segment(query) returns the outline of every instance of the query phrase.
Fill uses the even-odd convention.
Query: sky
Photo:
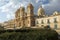
[[[44,9],[46,14],[46,15],[50,15],[55,11],[60,11],[60,7],[59,3],[60,5],[60,0],[0,0],[0,23],[6,21],[10,20],[15,18],[15,13],[16,11],[20,6],[24,6],[26,8],[28,4],[28,3],[32,3],[34,7],[34,13],[37,14],[37,11],[40,5],[41,7],[41,4]]]

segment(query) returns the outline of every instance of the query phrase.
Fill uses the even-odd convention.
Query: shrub
[[[56,31],[51,29],[25,29],[21,30],[21,28],[19,33],[18,31],[8,32],[8,31],[1,34],[0,35],[0,40],[58,40],[58,35]]]

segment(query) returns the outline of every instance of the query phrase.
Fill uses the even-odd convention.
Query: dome
[[[41,5],[38,10],[38,12],[44,12],[44,10]]]
[[[42,7],[41,5],[38,10],[38,16],[43,15],[41,16],[45,15],[45,12],[43,8]]]

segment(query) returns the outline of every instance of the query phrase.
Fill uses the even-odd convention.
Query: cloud
[[[0,23],[2,21],[0,16]]]
[[[10,14],[7,14],[7,19],[10,19]]]
[[[7,14],[6,19],[7,17],[7,20],[15,18],[15,15],[13,14]]]
[[[49,3],[44,5],[44,8],[47,14],[49,15],[53,13],[55,11],[60,11],[60,4],[59,6],[60,0],[51,0]]]
[[[0,0],[0,7],[3,6],[9,2],[8,0]]]
[[[0,23],[2,23],[2,20],[0,18]]]
[[[38,1],[40,0],[36,0],[36,3],[40,2]]]
[[[1,2],[0,7],[0,15],[1,19],[3,22],[7,20],[7,19],[11,19],[15,18],[15,15],[14,14],[17,9],[21,6],[25,6],[25,8],[28,3],[28,0],[21,0],[23,1],[19,0],[18,1],[16,0],[0,0],[0,4]],[[3,18],[2,16],[3,14]]]
[[[0,15],[1,13],[0,18],[2,14],[3,16],[5,16],[0,19],[4,21],[8,19],[6,18],[13,19],[15,17],[14,14],[17,9],[21,6],[23,6],[25,7],[29,4],[27,3],[32,3],[34,6],[34,11],[36,15],[37,13],[37,11],[39,7],[41,4],[42,2],[42,5],[46,13],[47,14],[51,14],[55,11],[58,10],[56,11],[60,11],[60,4],[59,6],[60,0],[0,0]],[[5,18],[4,19],[4,17],[5,17]]]
[[[16,3],[16,0],[14,1],[10,0],[9,3],[5,4],[5,5],[0,7],[0,8],[2,11],[3,12],[10,12],[8,11],[12,12],[14,11],[11,11],[11,10],[19,8],[21,6],[25,6],[26,7],[27,2],[26,1],[24,2],[19,2],[17,1]]]

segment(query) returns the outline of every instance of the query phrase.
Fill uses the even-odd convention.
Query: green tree
[[[58,35],[56,31],[51,29],[46,29],[48,28],[44,29],[46,28],[42,29],[38,28],[40,29],[20,29],[20,32],[15,31],[11,32],[8,32],[8,31],[1,34],[0,35],[0,40],[58,40]]]

